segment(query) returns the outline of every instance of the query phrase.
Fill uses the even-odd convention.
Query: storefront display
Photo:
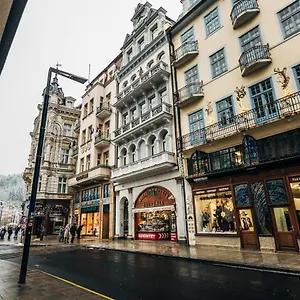
[[[246,231],[254,231],[254,225],[253,220],[252,213],[251,209],[240,209],[239,212],[241,230]]]
[[[292,193],[293,201],[294,201],[297,218],[297,220],[300,228],[300,175],[299,177],[291,178],[290,181],[290,185]]]
[[[84,235],[91,235],[98,236],[99,232],[100,220],[100,214],[99,212],[95,212],[93,213],[82,213],[81,216],[81,225],[83,226],[81,234]]]
[[[151,187],[142,192],[138,198],[134,210],[135,214],[136,230],[136,235],[137,239],[150,240],[170,240],[175,241],[177,240],[176,227],[175,200],[173,195],[166,189],[162,187]]]
[[[232,195],[230,187],[224,187],[220,188],[216,188],[198,191],[195,192],[196,221],[197,225],[197,233],[236,233],[236,228],[234,210]]]

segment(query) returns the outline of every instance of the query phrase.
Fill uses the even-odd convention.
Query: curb
[[[103,246],[87,245],[82,245],[82,248],[89,248],[113,251],[127,253],[136,253],[150,256],[154,256],[167,258],[178,259],[185,261],[190,261],[197,262],[209,265],[220,266],[224,267],[237,268],[256,271],[272,273],[288,275],[293,276],[300,277],[300,270],[298,271],[285,268],[278,268],[266,266],[260,266],[242,263],[236,263],[223,261],[219,261],[208,259],[188,257],[178,256],[174,256],[170,254],[162,254],[139,251],[120,249],[116,249]]]

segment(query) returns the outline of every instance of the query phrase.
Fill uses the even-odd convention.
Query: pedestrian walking
[[[83,225],[79,225],[81,226],[78,226],[77,231],[77,238],[80,239],[81,232],[83,227]]]
[[[4,238],[6,233],[6,229],[4,226],[1,230],[0,235],[0,239],[3,240],[4,240]]]
[[[14,235],[14,239],[17,240],[18,234],[20,230],[20,226],[18,226],[15,228]]]
[[[70,226],[71,225],[67,224],[64,230],[64,241],[65,243],[69,243],[70,228]]]
[[[71,237],[71,243],[74,243],[75,236],[76,234],[77,228],[76,224],[73,224],[70,229]]]
[[[59,233],[59,242],[64,242],[64,227],[61,227]]]
[[[13,230],[11,226],[9,226],[8,229],[8,239],[9,241],[13,232]]]
[[[43,241],[43,239],[45,235],[45,228],[42,224],[40,234],[40,241]]]

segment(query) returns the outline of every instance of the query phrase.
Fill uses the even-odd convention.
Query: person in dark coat
[[[83,227],[83,225],[79,225],[81,226],[78,226],[77,231],[77,238],[80,239],[81,232]]]
[[[15,228],[14,235],[14,239],[17,240],[18,234],[18,233],[20,230],[20,226],[18,226]]]
[[[4,226],[1,230],[0,235],[1,240],[5,240],[4,239],[6,233],[6,229]]]
[[[71,243],[74,243],[75,236],[77,231],[77,227],[76,224],[73,224],[70,229],[71,239]]]
[[[8,229],[8,239],[9,241],[13,232],[13,230],[11,226],[9,226]]]

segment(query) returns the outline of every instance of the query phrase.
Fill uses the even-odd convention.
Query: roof
[[[1,74],[9,52],[12,43],[14,38],[22,16],[28,0],[1,0],[0,9],[0,20],[1,18],[0,36],[1,40],[0,45],[0,74]]]

